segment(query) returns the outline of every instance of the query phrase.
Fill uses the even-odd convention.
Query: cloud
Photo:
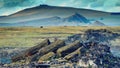
[[[0,0],[0,16],[13,14],[14,13],[22,10],[28,8],[32,7],[37,6],[44,3],[46,1],[44,0]]]
[[[22,7],[31,6],[37,5],[42,3],[46,0],[35,0],[37,1],[31,0],[0,0],[0,3],[3,3],[3,5],[1,6],[6,7],[17,7],[15,6],[19,7],[18,6]]]
[[[91,8],[94,9],[100,8],[102,9],[98,9],[98,10],[110,12],[120,12],[120,9],[112,10],[115,8],[116,8],[120,7],[119,4],[120,4],[120,0],[101,0],[101,2],[99,1],[95,2],[91,4]]]
[[[103,11],[110,12],[120,12],[120,9],[111,10],[117,7],[120,7],[120,0],[56,0],[52,1],[50,0],[46,0],[46,2],[45,3],[49,5],[60,6],[73,7],[77,8],[81,8],[90,9]]]
[[[0,0],[0,15],[8,15],[21,10],[32,7],[37,6],[41,4],[46,4],[56,6],[60,6],[71,7],[80,8],[91,9],[103,11],[112,12],[120,12],[120,9],[118,9],[120,6],[120,0]],[[9,13],[8,11],[9,9]]]

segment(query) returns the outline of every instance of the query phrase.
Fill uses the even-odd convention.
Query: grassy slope
[[[71,35],[79,33],[83,33],[85,30],[90,29],[106,29],[110,30],[114,32],[120,33],[120,27],[78,27],[70,26],[68,27],[46,27],[42,28],[28,27],[13,27],[15,28],[11,27],[5,28],[0,28],[0,47],[7,46],[13,46],[22,47],[26,46],[25,47],[29,46],[33,46],[39,43],[46,38],[53,38],[55,37],[64,38]]]

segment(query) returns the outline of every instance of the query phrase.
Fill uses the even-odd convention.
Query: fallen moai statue
[[[25,57],[31,56],[37,53],[39,50],[40,49],[43,47],[48,46],[50,43],[49,39],[46,39],[39,44],[30,48],[23,52],[17,55],[12,57],[12,61],[15,62],[20,60],[25,59]]]
[[[103,68],[110,68],[110,67],[114,68],[114,65],[117,68],[119,68],[120,64],[120,58],[118,57],[116,57],[111,53],[109,45],[105,44],[104,44],[101,42],[96,41],[86,42],[80,42],[79,40],[72,43],[66,45],[65,41],[63,40],[57,40],[51,43],[47,41],[49,40],[44,40],[46,41],[41,42],[41,44],[33,47],[34,48],[31,48],[27,50],[23,53],[13,57],[12,60],[14,62],[24,59],[27,57],[30,57],[30,62],[38,61],[37,62],[45,61],[49,60],[53,57],[59,56],[59,58],[62,58],[68,61],[75,62],[79,62],[77,61],[81,60],[80,63],[80,65],[83,61],[83,63],[87,63],[88,66],[90,63],[91,62],[97,66],[98,68],[102,67]],[[31,54],[29,56],[29,53],[33,53]],[[36,53],[33,52],[36,51]],[[55,57],[54,59],[56,59]],[[37,48],[38,47],[40,48]]]

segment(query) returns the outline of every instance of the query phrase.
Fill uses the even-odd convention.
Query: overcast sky
[[[120,12],[120,0],[0,0],[0,16],[6,15],[10,15],[11,14],[27,8],[33,7],[37,6],[41,4],[45,4],[55,6],[71,7],[80,8],[91,9],[104,11],[111,12]]]

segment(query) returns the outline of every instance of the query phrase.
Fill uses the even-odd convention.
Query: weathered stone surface
[[[12,62],[16,62],[20,60],[25,59],[25,55],[23,53],[19,53],[21,54],[14,56],[10,59],[12,59]]]
[[[46,54],[41,57],[40,58],[38,61],[39,62],[48,60],[54,56],[55,56],[55,53],[54,52],[50,52]]]
[[[109,45],[98,42],[87,42],[86,41],[85,46],[83,46],[80,50],[81,53],[79,57],[80,60],[85,60],[81,62],[86,63],[88,63],[89,66],[90,64],[89,60],[93,61],[91,62],[94,63],[96,65],[97,65],[98,68],[115,68],[113,67],[118,66],[116,68],[120,66],[120,62],[119,64],[120,60],[120,58],[116,57],[111,53]]]
[[[54,42],[48,46],[44,47],[43,48],[39,50],[39,54],[42,55],[47,53],[51,51],[56,52],[57,49],[61,47],[65,46],[65,42],[62,40],[58,40]]]
[[[90,29],[86,30],[83,34],[76,34],[68,37],[66,41],[69,42],[73,42],[77,40],[86,41],[96,41],[103,42],[107,42],[111,40],[113,40],[119,37],[120,37],[120,34],[112,32],[112,31],[105,29],[94,29],[96,30],[92,29]]]
[[[29,56],[33,55],[39,51],[40,48],[41,50],[41,48],[49,45],[50,43],[49,39],[47,39],[45,40],[36,46],[32,47],[25,52],[26,54],[24,55]]]
[[[66,45],[64,41],[65,40],[57,40],[54,42],[50,44],[49,40],[46,40],[41,43],[41,44],[31,48],[22,53],[21,53],[18,55],[12,58],[13,61],[18,61],[22,59],[26,59],[24,58],[29,57],[30,62],[38,61],[38,62],[50,60],[49,59],[54,56],[55,59],[60,59],[58,58],[64,59],[71,62],[78,62],[79,60],[79,64],[84,67],[85,64],[85,67],[87,62],[87,67],[94,64],[94,67],[93,68],[97,67],[100,68],[119,68],[120,66],[120,58],[113,55],[110,50],[109,44],[103,42],[105,41],[105,42],[111,39],[115,39],[114,38],[119,36],[119,34],[113,33],[109,31],[102,29],[100,30],[90,30],[86,31],[84,35],[82,36],[84,37],[80,36],[80,34],[76,36],[76,35],[70,38],[70,40],[72,39],[72,43],[71,41],[68,40],[70,42],[69,45]],[[53,62],[55,61],[51,61],[51,63]],[[85,40],[81,39],[84,38]],[[60,62],[59,60],[58,62]],[[84,62],[84,66],[83,64]],[[80,41],[82,42],[79,42]]]
[[[58,55],[63,57],[68,54],[74,51],[80,47],[82,46],[82,43],[81,45],[79,41],[75,41],[74,43],[64,46],[58,49],[57,52]]]
[[[62,40],[58,40],[52,43],[48,46],[44,47],[39,50],[38,54],[36,54],[33,56],[32,57],[31,61],[34,61],[39,59],[39,57],[43,56],[43,55],[48,53],[49,52],[55,52],[56,54],[57,49],[61,47],[65,46],[65,42]]]
[[[20,54],[13,57],[12,56],[12,61],[15,62],[19,60],[24,59],[26,57],[31,56],[37,53],[40,48],[41,50],[41,48],[49,45],[50,43],[49,39],[47,39],[41,42],[41,43],[36,46],[34,46],[26,50],[25,52],[21,53]]]
[[[80,49],[82,48],[78,48],[77,50],[69,54],[64,57],[66,60],[70,60],[70,59],[75,57],[76,56],[80,55]]]

